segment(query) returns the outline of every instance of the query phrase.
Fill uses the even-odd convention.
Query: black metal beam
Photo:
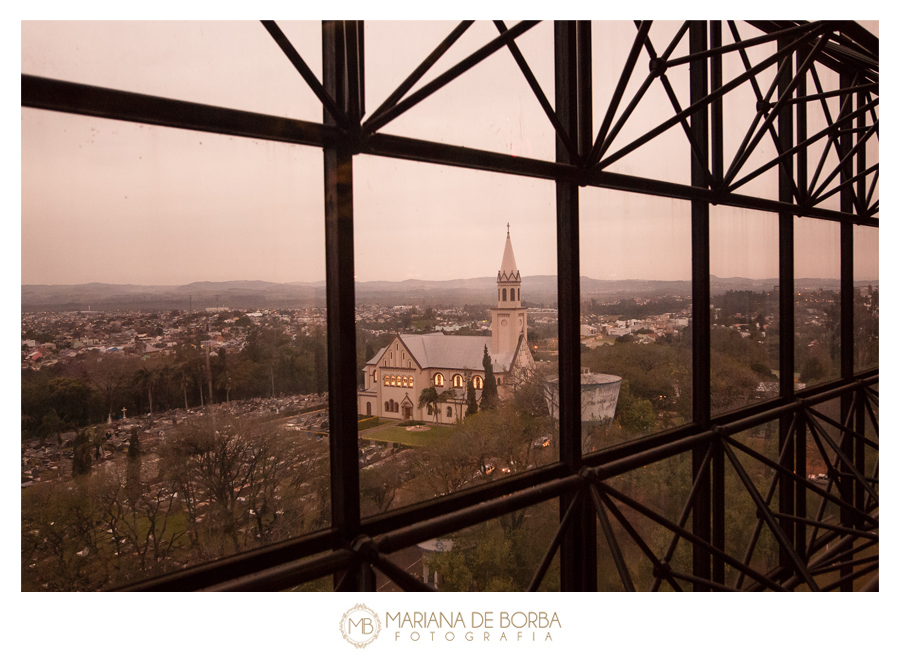
[[[355,291],[353,233],[353,178],[352,145],[339,143],[324,149],[326,281],[328,386],[329,394],[329,428],[331,516],[332,526],[339,535],[335,549],[347,548],[360,531],[360,512],[356,398],[356,370]],[[335,98],[339,108],[349,115],[348,69],[357,66],[359,62],[347,60],[343,25],[337,21],[322,21],[323,79],[327,92]],[[329,124],[336,120],[324,109],[324,123]],[[335,585],[341,581],[336,573]]]
[[[794,340],[794,216],[787,213],[779,213],[779,395],[789,399],[793,397],[795,348]],[[783,103],[777,114],[778,139],[777,148],[780,153],[786,153],[794,142],[794,107]],[[793,460],[796,452],[790,444],[797,436],[789,431],[796,417],[786,414],[779,419],[779,454],[788,457],[788,463],[781,465],[793,470],[797,467]],[[795,199],[796,189],[794,182],[794,164],[792,158],[786,158],[778,169],[778,192],[780,201],[788,203]],[[778,509],[783,515],[791,514],[795,511],[794,483],[782,477],[779,481]],[[792,56],[781,69],[781,75],[777,81],[779,97],[786,98],[794,75],[794,57]],[[786,535],[793,536],[795,532],[794,524],[786,518],[781,518],[781,529]],[[779,548],[779,564],[785,568],[789,567],[790,557],[784,548]],[[805,86],[805,71],[796,84]],[[785,39],[779,39],[778,44],[779,49],[786,47]],[[799,49],[795,56],[799,62],[803,50]],[[792,548],[797,552],[797,544],[793,543]]]
[[[800,24],[787,28],[774,31],[765,35],[747,39],[738,39],[734,21],[728,21],[735,36],[735,43],[723,45],[721,40],[715,41],[711,40],[709,49],[677,58],[673,58],[668,61],[668,67],[684,65],[703,58],[718,58],[727,53],[738,51],[745,52],[747,48],[784,39],[800,34],[809,33],[810,29],[819,25],[821,21]],[[710,21],[710,24],[717,23],[721,24],[721,21]]]
[[[563,537],[567,532],[575,516],[575,512],[581,510],[580,502],[581,500],[583,489],[579,489],[576,493],[568,508],[562,518],[555,534],[543,557],[541,562],[530,583],[527,591],[532,592],[537,591],[552,561],[556,554]]]
[[[749,132],[739,149],[737,155],[725,176],[725,184],[730,184],[763,136],[779,114],[782,106],[786,104],[792,92],[814,61],[816,55],[827,42],[830,35],[826,33],[820,37],[813,49],[807,56],[802,64],[798,64],[797,71],[783,87],[779,94],[779,98],[771,109],[760,127],[752,137]],[[787,51],[787,59],[782,62],[781,70],[791,71],[791,44],[787,44],[779,48],[779,52]],[[780,84],[785,79],[780,74],[773,82],[772,88],[763,100],[768,103],[776,83]]]
[[[310,122],[166,98],[23,74],[21,78],[22,106],[53,111],[183,129],[306,145],[322,146],[338,134],[336,129]]]
[[[580,320],[579,210],[578,186],[575,182],[557,180],[556,186],[557,265],[559,358],[558,365],[560,405],[559,416],[559,458],[573,475],[581,470],[582,455],[581,442]],[[556,113],[565,132],[570,135],[579,135],[579,89],[580,79],[578,29],[575,22],[558,21],[554,23],[555,99]],[[577,504],[582,507],[569,531],[563,537],[560,550],[561,587],[563,591],[591,591],[596,589],[596,533],[592,514],[583,497]],[[560,164],[571,165],[578,156],[570,154],[561,139],[556,137],[556,159]],[[574,493],[560,496],[559,515],[562,519],[573,501]]]
[[[337,127],[281,117],[242,111],[26,75],[22,75],[22,106],[89,116],[303,145],[318,146],[333,145],[343,139]],[[697,189],[690,186],[604,171],[582,172],[575,166],[385,134],[369,136],[359,147],[362,153],[543,179],[573,181],[586,186],[689,200],[697,198],[714,204],[772,212],[790,212],[799,216],[836,221],[849,220],[858,225],[878,227],[878,217],[864,217],[821,208],[806,208],[773,200],[737,194],[720,194],[707,189]]]
[[[307,562],[310,557],[330,550],[334,544],[336,532],[330,529],[288,540],[160,576],[121,588],[117,591],[143,591],[156,592],[195,591],[212,588],[223,582],[251,576],[272,569],[276,569],[302,558]],[[315,575],[311,571],[310,580],[327,574],[331,571]]]
[[[853,378],[854,323],[853,234],[853,224],[842,221],[840,231],[840,272],[841,284],[840,307],[840,373],[845,381]],[[842,431],[839,452],[845,456],[840,465],[841,476],[838,485],[842,501],[853,504],[854,496],[853,485],[850,475],[854,470],[852,463],[846,456],[852,454],[853,437]],[[853,161],[845,156],[853,151],[854,134],[843,133],[838,136],[838,151],[841,156],[840,171],[840,182],[844,183],[853,178]],[[851,187],[847,186],[840,191],[840,207],[843,212],[853,213],[855,205],[855,195]],[[850,392],[841,397],[841,420],[849,426],[849,418],[855,398]],[[840,77],[840,85],[843,90],[851,87],[855,81],[855,76],[843,72]],[[855,521],[849,510],[842,509],[840,516],[841,524],[850,527]],[[853,110],[854,94],[847,94],[841,105],[849,111]],[[852,567],[844,567],[840,572],[842,578],[847,578],[853,574]],[[851,580],[841,585],[841,591],[853,591],[853,584]],[[832,443],[825,432],[822,437]]]
[[[691,201],[692,251],[692,406],[693,420],[704,428],[709,428],[711,415],[710,380],[710,276],[709,231],[709,203],[695,199]],[[693,534],[707,542],[711,539],[711,482],[709,466],[704,467],[705,449],[698,445],[692,452],[692,479],[699,482],[692,517]],[[698,188],[706,186],[709,159],[708,154],[708,108],[704,105],[691,115],[691,127],[697,147],[691,157],[691,185]],[[698,105],[709,94],[707,59],[698,59],[690,67],[690,98],[692,106]],[[693,547],[693,576],[708,581],[711,577],[710,552],[695,543]],[[690,52],[695,53],[707,50],[706,26],[700,22],[690,26]],[[705,591],[704,585],[695,584],[695,591]]]
[[[742,74],[737,76],[725,84],[715,92],[693,100],[690,106],[676,114],[598,163],[597,167],[604,168],[639,148],[678,123],[696,112],[701,111],[717,99],[728,93],[770,66],[784,57],[789,53],[780,50]],[[700,59],[705,67],[706,59]],[[792,44],[789,48],[793,48],[796,44]]]
[[[711,539],[714,546],[723,551],[725,550],[726,521],[724,453],[719,442],[714,442],[711,446],[711,483],[712,491],[711,512],[712,516]],[[719,189],[723,180],[724,158],[724,101],[720,97],[710,105],[710,173],[713,189]],[[723,69],[722,54],[716,50],[722,45],[721,21],[709,21],[709,45],[714,52],[709,59],[709,89],[713,92],[721,88],[723,81]],[[711,579],[716,583],[725,584],[725,563],[719,556],[713,556]]]

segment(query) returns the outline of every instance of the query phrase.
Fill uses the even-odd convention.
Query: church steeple
[[[521,305],[521,276],[516,264],[509,232],[509,225],[507,225],[508,231],[500,269],[497,276],[498,294],[498,304],[496,308],[491,309],[492,321],[492,353],[496,355],[502,353],[515,353],[520,341],[524,339],[527,348],[527,310]]]
[[[500,268],[497,279],[498,289],[498,307],[503,308],[521,308],[521,277],[515,261],[509,230],[509,224],[507,224],[508,232]]]

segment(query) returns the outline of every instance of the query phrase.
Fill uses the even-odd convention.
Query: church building
[[[452,423],[465,414],[467,385],[471,379],[479,401],[484,385],[483,359],[485,346],[490,356],[494,375],[501,395],[515,369],[533,367],[534,362],[528,346],[527,331],[527,310],[521,306],[521,276],[516,266],[509,231],[497,279],[497,306],[491,309],[491,336],[447,336],[441,333],[425,334],[402,334],[395,336],[389,345],[378,352],[364,367],[365,389],[358,391],[358,413],[365,415],[375,415],[390,419],[434,421],[435,417],[424,408],[418,409],[418,401],[422,390],[434,386],[438,394],[448,390],[454,398],[442,404],[437,417],[439,423]]]

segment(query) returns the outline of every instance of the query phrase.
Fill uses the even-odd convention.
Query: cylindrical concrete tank
[[[581,372],[581,391],[582,423],[589,424],[607,423],[611,421],[615,414],[617,402],[622,380],[619,376],[597,373]],[[549,409],[554,418],[559,418],[559,377],[545,381],[545,390]]]

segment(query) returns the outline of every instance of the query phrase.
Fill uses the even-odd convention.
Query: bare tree
[[[321,524],[328,497],[323,466],[327,461],[316,457],[309,448],[317,445],[312,437],[288,435],[274,423],[219,415],[218,419],[202,418],[185,425],[169,439],[161,454],[163,468],[170,487],[178,493],[189,522],[188,537],[203,555],[219,557],[256,545],[288,537]]]

